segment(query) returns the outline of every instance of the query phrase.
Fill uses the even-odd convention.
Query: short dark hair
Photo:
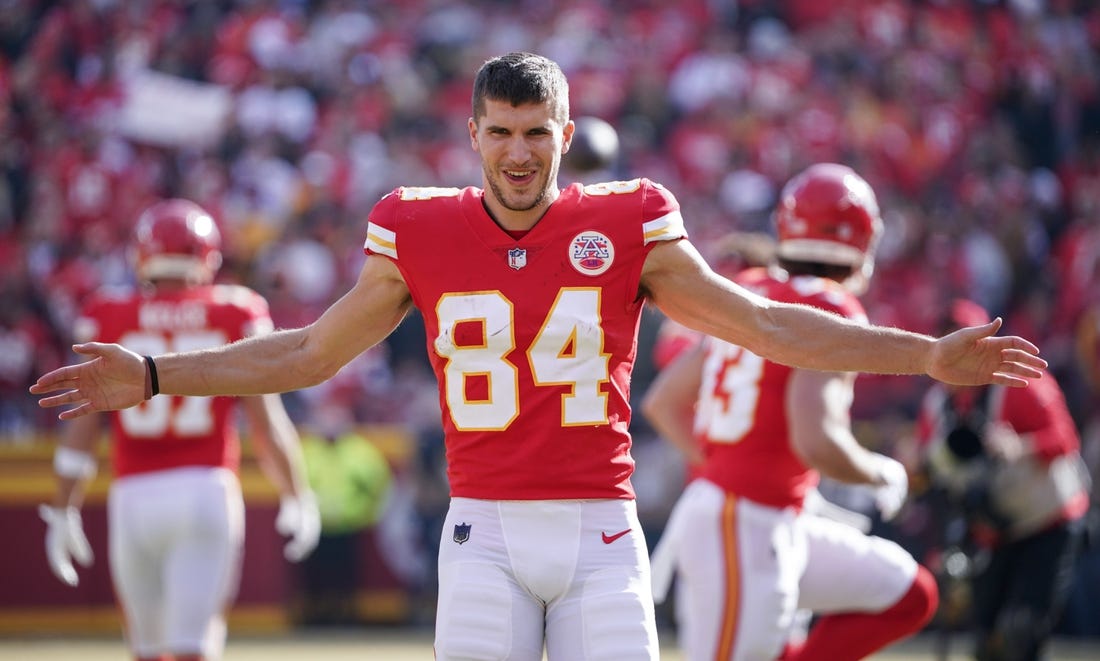
[[[473,118],[477,122],[485,113],[485,99],[510,102],[512,106],[535,103],[550,103],[553,116],[563,124],[569,120],[569,92],[566,77],[556,62],[540,55],[526,52],[513,52],[487,60],[477,72],[473,86],[472,101]]]

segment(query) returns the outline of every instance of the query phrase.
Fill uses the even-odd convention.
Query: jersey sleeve
[[[402,189],[398,188],[392,191],[375,204],[368,216],[368,223],[367,234],[364,244],[364,251],[367,255],[374,254],[382,255],[396,261],[398,257],[396,239],[396,211]]]
[[[430,201],[436,199],[456,199],[462,189],[451,187],[397,187],[375,204],[368,216],[367,236],[364,243],[364,251],[367,255],[376,254],[385,256],[397,262],[399,258],[398,251],[397,226],[400,218],[409,216],[409,212],[400,210],[410,208],[401,203]],[[417,205],[422,213],[424,205]]]
[[[645,245],[657,242],[674,240],[688,237],[682,216],[679,204],[674,195],[660,184],[646,179],[642,179],[645,193],[642,204],[644,240]]]

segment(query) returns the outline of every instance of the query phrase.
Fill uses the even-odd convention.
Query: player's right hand
[[[75,352],[92,358],[86,362],[58,368],[41,376],[29,389],[32,394],[40,395],[60,391],[66,391],[59,394],[41,398],[38,406],[45,408],[72,405],[59,414],[58,418],[64,420],[76,418],[93,412],[128,408],[145,400],[146,364],[141,356],[116,344],[87,343],[72,346]]]
[[[1029,379],[1040,378],[1048,363],[1038,356],[1039,348],[1019,336],[995,336],[1003,322],[999,317],[981,326],[961,328],[934,341],[927,373],[934,378],[946,383],[958,385],[977,385],[992,384],[1015,387],[1027,387]]]
[[[81,566],[88,567],[94,562],[92,550],[83,530],[80,510],[74,507],[58,508],[43,504],[39,506],[39,515],[46,523],[45,550],[51,570],[58,579],[70,586],[78,586],[79,579],[73,564],[74,558]]]

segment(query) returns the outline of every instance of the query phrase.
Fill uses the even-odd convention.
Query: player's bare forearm
[[[666,315],[691,328],[744,347],[761,356],[780,363],[807,369],[892,374],[927,374],[939,380],[960,385],[998,384],[1012,386],[1025,386],[1029,378],[1039,378],[1046,364],[1038,355],[1038,348],[1020,337],[994,335],[1000,327],[1000,319],[984,326],[966,328],[939,339],[900,329],[866,325],[809,306],[774,302],[748,291],[712,272],[687,242],[659,246],[651,252],[643,272],[644,292]]]
[[[866,325],[805,305],[782,304],[769,301],[760,313],[762,333],[752,339],[760,345],[756,349],[746,344],[749,349],[776,362],[808,369],[836,372],[859,372],[889,374],[923,374],[928,372],[935,338],[894,328]]]
[[[254,395],[285,392],[314,385],[334,375],[345,363],[386,337],[400,322],[411,305],[408,289],[394,265],[383,258],[368,259],[356,285],[309,326],[246,339],[218,348],[154,356],[159,393],[178,395]],[[60,419],[74,419],[95,411],[124,409],[139,403],[150,395],[151,372],[142,357],[116,344],[91,343],[74,346],[74,351],[89,358],[85,363],[59,368],[41,376],[30,389],[33,394],[48,395],[38,401],[41,407],[71,407],[59,414]]]
[[[206,396],[217,395],[255,395],[285,392],[315,385],[323,381],[336,372],[328,368],[320,355],[311,350],[309,339],[310,327],[300,329],[282,330],[266,335],[244,339],[231,344],[203,350],[157,356],[156,361],[160,384],[160,392],[165,394]]]

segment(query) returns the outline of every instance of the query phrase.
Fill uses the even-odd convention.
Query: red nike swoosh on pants
[[[631,528],[629,528],[609,536],[606,532],[602,533],[602,539],[605,544],[610,544],[625,535],[630,532]]]

